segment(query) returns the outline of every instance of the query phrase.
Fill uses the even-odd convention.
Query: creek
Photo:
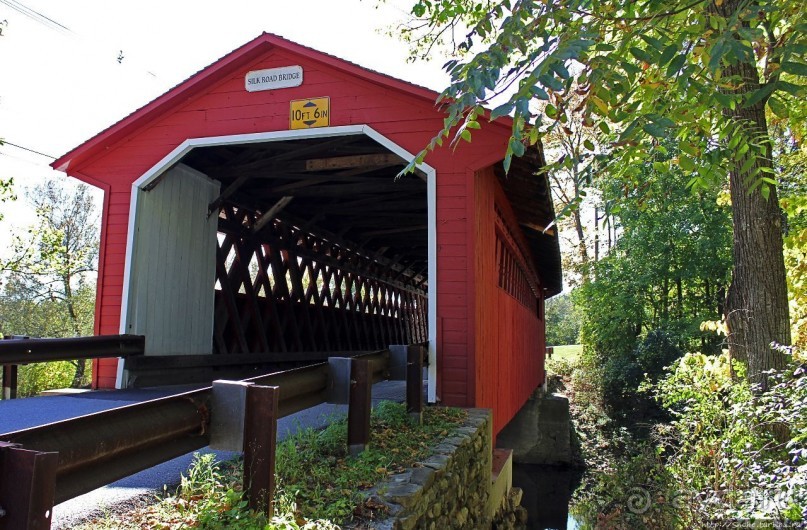
[[[572,495],[581,482],[582,471],[573,469],[552,466],[513,463],[513,486],[521,488],[524,492],[520,505],[527,509],[529,516],[527,530],[576,530],[582,526],[569,512],[569,506]]]

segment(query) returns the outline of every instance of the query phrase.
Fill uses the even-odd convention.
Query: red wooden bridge
[[[209,380],[257,370],[271,371],[322,360],[342,350],[357,352],[428,341],[428,395],[430,402],[492,408],[498,433],[544,379],[544,300],[562,289],[557,234],[547,229],[554,215],[541,149],[531,148],[504,174],[502,163],[512,124],[503,118],[474,133],[473,143],[437,150],[412,174],[394,178],[442,126],[443,114],[434,104],[438,94],[266,33],[224,57],[54,162],[53,167],[105,190],[95,333],[145,335],[145,356],[128,360],[104,359],[94,361],[95,388]]]

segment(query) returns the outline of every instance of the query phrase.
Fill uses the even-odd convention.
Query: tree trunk
[[[782,216],[776,191],[773,187],[767,201],[758,190],[749,193],[748,172],[740,171],[747,158],[743,157],[729,170],[729,181],[732,204],[733,236],[733,274],[726,300],[729,351],[732,357],[747,362],[749,380],[766,388],[768,382],[763,372],[772,368],[781,369],[786,364],[783,353],[771,348],[771,343],[790,344],[790,328],[782,236]],[[762,150],[756,153],[755,167],[773,168],[765,109],[766,100],[749,107],[741,105],[726,111],[725,115],[742,126],[749,141],[763,145]],[[724,67],[723,78],[736,77],[742,80],[736,93],[748,93],[760,89],[760,78],[755,63],[738,63]],[[711,9],[725,17],[729,17],[747,5],[740,0],[728,0],[719,6],[712,4]],[[759,178],[762,173],[751,179]]]
[[[63,283],[65,294],[65,298],[71,323],[73,328],[73,333],[76,337],[80,336],[80,327],[77,314],[75,310],[74,301],[72,295],[72,289],[70,283],[70,276],[63,279]],[[76,370],[71,385],[72,388],[78,388],[82,386],[84,380],[86,369],[86,359],[79,359],[75,361]]]

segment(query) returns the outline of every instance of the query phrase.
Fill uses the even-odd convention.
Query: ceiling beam
[[[251,164],[258,164],[263,165],[270,164],[285,160],[299,156],[303,156],[324,148],[330,144],[344,143],[345,137],[328,142],[316,143],[284,153],[266,158]],[[219,197],[209,204],[208,209],[208,217],[219,210],[224,201],[231,196],[247,182],[251,177],[247,175],[241,175],[220,194]],[[208,174],[212,178],[220,178],[220,175]]]
[[[386,229],[363,232],[360,234],[364,237],[368,237],[382,235],[400,234],[401,233],[413,232],[426,230],[429,227],[426,225],[413,225],[415,226],[410,226]]]
[[[354,168],[372,168],[383,167],[393,165],[402,165],[406,163],[402,158],[397,155],[390,153],[383,153],[379,154],[368,154],[315,159],[310,159],[305,161],[305,171],[319,171]]]

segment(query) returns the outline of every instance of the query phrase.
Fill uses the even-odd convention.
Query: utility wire
[[[37,22],[57,31],[63,32],[74,33],[69,28],[37,11],[15,0],[0,0],[1,3],[28,17]]]
[[[42,156],[48,158],[55,160],[57,158],[35,150],[9,142],[5,140],[0,140],[0,145],[8,145],[20,149]],[[0,2],[4,2],[4,0],[0,0]]]
[[[41,24],[51,29],[64,34],[69,34],[75,37],[79,37],[76,33],[66,26],[47,16],[23,4],[17,0],[0,0],[0,4],[5,5]],[[121,50],[114,56],[119,64],[123,62],[124,56],[123,50]],[[148,69],[144,69],[146,74],[157,79],[158,77],[155,73]],[[106,42],[102,45],[106,46]]]

